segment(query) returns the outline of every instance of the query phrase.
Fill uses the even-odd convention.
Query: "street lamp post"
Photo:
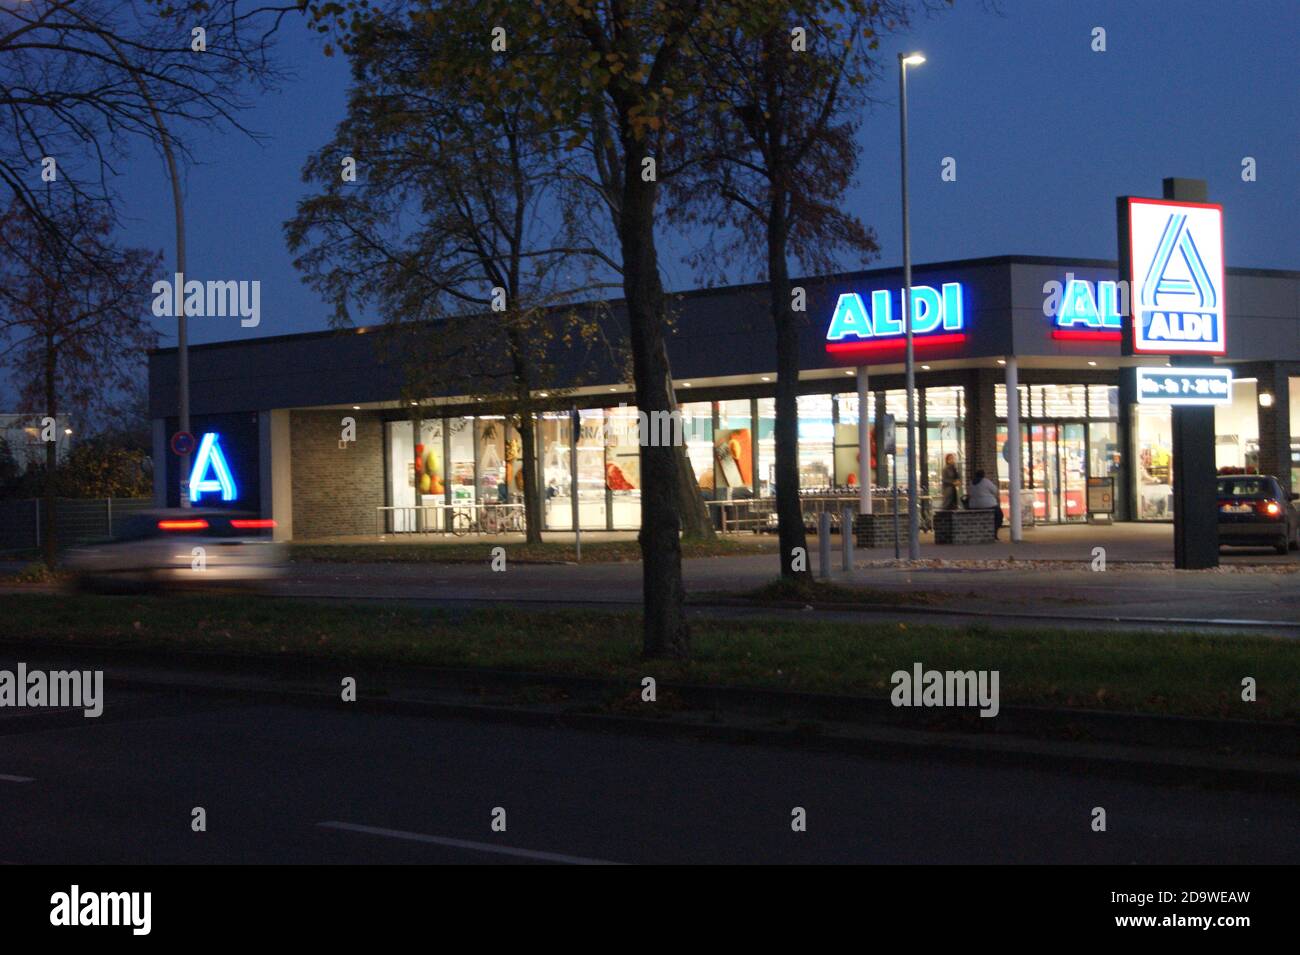
[[[179,172],[170,135],[154,100],[150,94],[147,86],[115,40],[106,34],[103,38],[123,67],[133,79],[152,116],[169,174],[175,217],[177,270],[174,280],[182,285],[172,290],[177,309],[178,369],[178,432],[190,432],[189,391],[188,336],[185,312],[184,277],[186,266],[185,225]],[[178,466],[180,483],[178,504],[183,508],[190,508],[189,483],[191,460],[190,450],[186,450],[179,458]],[[74,13],[84,24],[86,19]],[[165,482],[166,469],[164,465],[163,473]]]
[[[907,109],[907,66],[925,63],[925,57],[918,52],[907,54],[899,53],[900,76],[900,124],[902,211],[902,232],[904,283],[901,301],[905,331],[905,363],[907,427],[908,535],[908,556],[910,560],[919,560],[919,520],[915,422],[915,384],[914,351],[911,292],[910,216],[908,182]]]

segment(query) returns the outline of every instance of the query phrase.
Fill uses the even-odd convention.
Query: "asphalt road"
[[[79,713],[0,709],[0,863],[135,863],[870,862],[1291,863],[1300,861],[1294,829],[1300,805],[1288,797],[1177,789],[1059,773],[915,761],[883,762],[864,758],[689,740],[663,740],[563,729],[348,711],[342,707],[240,702],[110,686],[104,717],[92,721]],[[191,810],[200,805],[207,811],[207,832],[191,832]],[[791,811],[806,808],[807,832],[791,831]],[[1091,831],[1092,809],[1107,810],[1107,832]],[[506,832],[490,829],[494,806],[506,809]]]

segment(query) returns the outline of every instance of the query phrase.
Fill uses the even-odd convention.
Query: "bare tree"
[[[25,407],[38,409],[47,429],[65,411],[82,420],[127,392],[142,372],[145,350],[155,344],[157,337],[149,321],[145,291],[161,263],[161,255],[144,249],[120,248],[112,242],[112,226],[107,216],[87,214],[87,210],[46,206],[39,219],[15,199],[0,220],[0,361],[12,371]],[[42,542],[47,566],[56,562],[55,507],[58,468],[57,435],[44,435],[46,448]]]

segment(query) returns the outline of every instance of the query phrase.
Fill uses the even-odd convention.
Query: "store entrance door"
[[[1056,421],[1035,423],[1027,428],[1025,484],[1032,502],[1035,522],[1051,523],[1081,522],[1086,520],[1087,454],[1086,425],[1082,422]]]

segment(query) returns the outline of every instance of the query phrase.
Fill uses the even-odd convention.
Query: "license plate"
[[[1251,513],[1254,509],[1251,504],[1225,504],[1220,507],[1221,513]]]

